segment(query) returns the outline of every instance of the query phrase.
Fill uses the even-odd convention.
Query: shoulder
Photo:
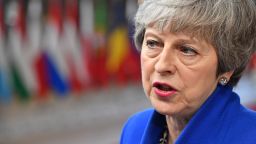
[[[245,128],[249,128],[251,129],[252,127],[252,132],[253,130],[256,134],[256,112],[247,108],[246,108],[243,106],[241,106],[240,111],[234,118],[237,125],[237,126],[241,125],[240,126]]]
[[[229,119],[232,126],[231,129],[240,131],[241,130],[246,130],[246,132],[254,132],[252,133],[256,134],[256,112],[248,108],[241,104],[239,96],[235,92],[233,96],[232,94],[232,101],[230,102],[232,106],[230,107],[229,108],[229,113],[231,113],[230,117],[229,118],[231,119]]]
[[[252,110],[246,108],[242,106],[241,109],[241,111],[238,118],[237,123],[238,123],[243,126],[243,127],[247,129],[247,131],[252,131],[255,135],[256,133],[256,112]]]
[[[151,108],[140,112],[138,112],[134,114],[128,119],[123,128],[121,137],[120,144],[137,143],[141,140],[142,137],[148,122],[154,111],[152,108]]]
[[[232,140],[232,141],[237,142],[254,143],[256,142],[256,136],[255,138],[256,132],[256,112],[246,108],[242,106],[241,106],[239,114],[238,112],[233,118],[233,123],[231,127],[230,128],[230,133],[233,133]]]

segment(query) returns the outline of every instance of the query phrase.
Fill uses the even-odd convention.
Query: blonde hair
[[[229,82],[229,85],[235,86],[239,80],[249,61],[251,56],[255,50],[256,44],[256,5],[254,0],[146,0],[140,5],[135,18],[135,30],[134,39],[136,47],[140,49],[142,45],[145,29],[151,25],[161,30],[168,27],[171,32],[179,32],[181,31],[191,35],[205,40],[213,45],[216,49],[218,60],[217,76],[225,72],[235,70]]]

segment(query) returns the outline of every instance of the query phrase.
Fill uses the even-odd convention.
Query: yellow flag
[[[128,32],[126,27],[117,27],[111,34],[109,38],[108,45],[108,54],[107,65],[107,69],[110,74],[116,73],[118,70],[121,64],[122,63],[129,52],[129,47]]]

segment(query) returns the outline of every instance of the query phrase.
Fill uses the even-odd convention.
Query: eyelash
[[[189,46],[183,45],[183,44],[177,47],[179,48],[179,49],[184,55],[189,56],[193,56],[199,53],[193,48]],[[156,47],[161,47],[161,43],[155,40],[147,40],[146,42],[146,46],[151,49],[158,48]]]
[[[152,49],[160,46],[160,43],[158,41],[152,40],[148,40],[146,41],[146,45],[148,48],[152,48]]]
[[[180,46],[179,50],[180,48],[180,52],[181,50],[183,54],[189,56],[193,56],[199,53],[193,48],[188,46]]]

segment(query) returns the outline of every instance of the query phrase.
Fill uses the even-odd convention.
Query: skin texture
[[[172,33],[167,30],[160,32],[153,28],[149,27],[146,30],[141,51],[142,82],[146,94],[155,109],[160,113],[166,115],[167,122],[170,134],[170,141],[175,140],[188,121],[215,89],[221,76],[224,76],[229,79],[232,74],[232,72],[225,73],[218,77],[216,77],[217,63],[218,63],[217,56],[215,49],[212,45],[201,39],[193,38],[183,33]],[[175,89],[173,95],[166,97],[160,97],[155,91],[157,88],[152,85],[157,82],[164,83]]]

